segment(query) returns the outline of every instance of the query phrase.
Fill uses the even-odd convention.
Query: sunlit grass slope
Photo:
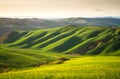
[[[96,56],[98,57],[94,56],[95,57],[90,56],[92,57],[85,57],[75,58],[66,62],[64,62],[64,64],[53,65],[43,66],[31,69],[18,71],[14,71],[6,73],[0,74],[0,79],[120,79],[120,57],[110,56]]]
[[[108,27],[90,26],[77,26],[67,25],[69,26],[56,27],[58,28],[45,29],[33,31],[16,31],[16,33],[12,33],[8,35],[8,38],[3,42],[7,44],[7,46],[12,47],[26,48],[39,49],[40,51],[47,52],[55,52],[60,53],[58,52],[65,53],[78,53],[82,55],[94,55],[98,54],[105,55],[120,55],[120,53],[116,53],[114,54],[110,52],[116,52],[120,50],[120,32],[120,28],[118,27]],[[11,40],[13,41],[10,41]]]

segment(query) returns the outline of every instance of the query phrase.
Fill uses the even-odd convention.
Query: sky
[[[47,18],[59,18],[76,17],[95,17],[112,16],[120,16],[120,0],[0,0],[0,17],[30,17]]]

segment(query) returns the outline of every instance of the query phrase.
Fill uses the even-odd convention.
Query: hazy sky
[[[120,0],[0,0],[0,17],[39,17],[44,18],[49,17],[47,18],[53,17],[51,18],[68,17],[88,17],[105,16],[120,16]]]

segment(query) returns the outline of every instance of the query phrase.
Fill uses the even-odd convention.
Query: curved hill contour
[[[118,27],[108,27],[90,26],[80,26],[82,27],[69,25],[68,26],[56,27],[57,28],[46,29],[30,31],[14,31],[8,34],[5,38],[6,38],[4,41],[5,44],[10,47],[27,48],[37,49],[43,52],[51,52],[62,53],[73,54],[90,55],[94,55],[98,54],[103,55],[120,55],[120,46],[119,48],[120,42],[120,28]]]

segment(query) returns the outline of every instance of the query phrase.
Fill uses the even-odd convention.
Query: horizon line
[[[39,19],[58,19],[71,18],[120,18],[120,16],[86,16],[80,17],[82,16],[74,17],[43,17],[29,16],[0,16],[0,18],[13,18],[26,19],[30,19],[34,18]]]

